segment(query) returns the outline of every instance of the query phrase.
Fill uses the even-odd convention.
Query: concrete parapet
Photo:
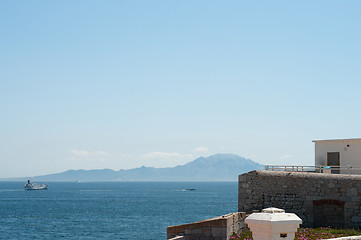
[[[201,221],[193,223],[173,226],[167,227],[167,238],[172,239],[178,236],[183,236],[185,240],[228,240],[234,232],[239,234],[247,228],[243,220],[246,218],[246,213],[242,212],[238,212],[236,213],[232,213],[214,218]]]

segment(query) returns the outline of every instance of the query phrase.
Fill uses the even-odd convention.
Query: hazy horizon
[[[0,106],[1,111],[0,126],[0,178],[23,176],[35,176],[72,169],[128,169],[143,166],[164,167],[184,164],[200,156],[209,156],[216,153],[233,153],[263,164],[314,165],[314,139],[354,138],[361,137],[356,127],[361,117],[359,109],[361,84],[360,51],[361,33],[359,29],[361,2],[354,0],[344,2],[331,0],[292,2],[283,0],[274,2],[216,1],[143,1],[94,1],[6,1],[0,1],[0,27],[2,34],[0,41]]]
[[[215,154],[208,157],[201,157],[194,159],[188,163],[165,168],[163,167],[158,168],[141,166],[136,168],[128,169],[70,169],[65,171],[35,176],[21,176],[13,178],[0,178],[0,181],[24,181],[28,179],[34,181],[58,182],[65,181],[69,182],[116,181],[196,181],[194,182],[203,181],[207,182],[212,181],[235,181],[238,179],[238,175],[255,170],[264,170],[264,166],[258,163],[234,154]]]
[[[177,164],[172,166],[164,167],[160,167],[146,166],[144,165],[132,168],[126,168],[128,169],[122,168],[118,169],[106,168],[87,168],[69,169],[57,172],[51,172],[40,175],[36,175],[39,176],[52,174],[63,173],[61,172],[71,171],[86,170],[84,171],[91,170],[107,170],[107,169],[115,171],[125,170],[129,170],[137,168],[147,167],[154,168],[170,168],[178,166],[182,166],[195,160],[199,158],[206,158],[211,156],[204,157],[206,156],[200,156],[193,159],[191,159],[191,160],[181,164]],[[8,177],[11,178],[16,178],[33,177],[37,177],[35,176],[17,176],[15,177]],[[236,154],[230,153],[223,153],[229,155],[234,155]],[[218,155],[220,153],[217,153],[210,156]],[[241,155],[240,157],[242,157]],[[251,160],[250,158],[249,160]]]

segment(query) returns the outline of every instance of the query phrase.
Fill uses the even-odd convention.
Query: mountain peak
[[[237,162],[241,163],[242,162],[246,162],[250,163],[253,162],[253,161],[239,156],[235,154],[227,153],[219,153],[206,157],[200,157],[191,162],[187,163],[186,165],[191,164],[189,165],[198,164],[204,163],[202,164],[217,163],[221,163],[228,164],[231,162],[237,163]]]
[[[34,177],[33,180],[54,181],[73,181],[77,180],[84,181],[237,181],[238,175],[253,170],[258,170],[263,169],[263,166],[249,159],[244,158],[234,154],[228,153],[220,153],[205,157],[200,157],[184,165],[180,165],[172,168],[156,168],[143,166],[135,169],[123,170],[115,171],[110,169],[94,170],[71,170],[56,174]]]

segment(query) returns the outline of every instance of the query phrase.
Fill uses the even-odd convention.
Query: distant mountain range
[[[253,170],[257,170],[264,169],[264,166],[253,161],[233,154],[216,154],[208,157],[200,157],[184,165],[168,168],[163,168],[143,167],[132,169],[115,171],[110,169],[92,170],[71,170],[55,174],[32,177],[31,180],[36,181],[237,181],[238,175]],[[10,179],[12,180],[20,180],[25,181],[25,178]]]

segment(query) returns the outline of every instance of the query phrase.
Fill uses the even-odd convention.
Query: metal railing
[[[361,168],[357,167],[347,166],[321,166],[323,165],[315,166],[305,166],[285,165],[266,165],[264,170],[277,171],[300,172],[314,172],[319,173],[348,174],[357,174],[361,175]]]

